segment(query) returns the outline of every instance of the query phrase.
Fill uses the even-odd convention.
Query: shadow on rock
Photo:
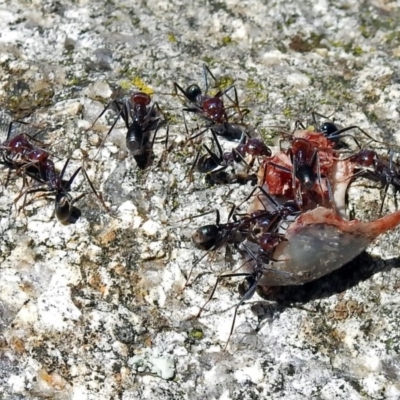
[[[349,263],[325,276],[303,285],[275,287],[265,288],[259,287],[257,293],[264,299],[277,302],[284,306],[293,303],[298,303],[303,304],[310,301],[329,297],[335,294],[343,292],[361,282],[371,278],[374,274],[384,270],[388,271],[394,268],[400,268],[400,258],[395,258],[387,260],[383,260],[377,257],[374,257],[365,252],[358,256]]]

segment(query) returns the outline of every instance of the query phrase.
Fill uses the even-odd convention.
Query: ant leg
[[[238,113],[240,117],[240,122],[243,123],[243,120],[246,115],[250,113],[250,109],[241,109],[239,103],[237,91],[236,87],[233,85],[223,92],[223,95],[225,95],[233,105],[233,106],[236,110],[235,114],[236,113]],[[234,98],[232,99],[229,94],[228,94],[230,90],[233,90],[234,95],[233,96]],[[234,114],[231,116],[228,117],[231,118]]]
[[[203,166],[198,164],[197,167],[198,171],[203,173],[207,173],[218,172],[222,170],[226,169],[227,165],[223,165],[223,159],[216,154],[210,149],[209,149],[207,145],[203,144],[203,146],[206,150],[210,157],[214,163],[214,165]],[[218,170],[218,167],[222,167],[220,168]],[[209,169],[212,168],[211,170]]]
[[[325,204],[325,196],[322,184],[322,180],[320,166],[320,162],[318,154],[317,149],[314,149],[311,159],[311,166],[314,171],[314,167],[316,164],[316,168],[317,172],[316,174],[319,187],[323,204]],[[332,190],[329,180],[326,177],[326,182],[328,193],[329,200],[328,201],[331,206],[335,211],[335,206],[334,206]]]
[[[40,188],[36,188],[34,189],[28,188],[27,190],[23,191],[21,190],[20,194],[14,199],[14,206],[15,204],[17,214],[23,209],[25,209],[27,202],[27,198],[28,194],[31,194],[39,192],[47,192],[50,190],[49,189],[41,187]],[[19,209],[17,206],[17,203],[21,197],[23,197],[24,195],[24,200],[22,205]]]
[[[165,147],[162,153],[158,166],[162,165],[161,164],[166,162],[168,158],[168,147],[169,133],[169,129],[170,125],[168,123],[166,129],[165,143]],[[157,126],[157,128],[154,134],[154,136],[152,142],[151,148],[153,147],[157,131],[158,131],[159,126]]]
[[[186,113],[197,113],[199,112],[198,109],[193,108],[191,109],[186,108],[182,109],[182,114],[185,126],[186,134],[187,134],[187,138],[186,142],[188,142],[200,136],[206,132],[209,128],[208,127],[198,133],[194,135],[190,136],[189,130],[186,119]]]
[[[307,127],[305,126],[301,120],[296,120],[294,125],[294,129],[293,133],[298,130],[299,130],[299,128],[303,130],[306,130]]]
[[[168,145],[169,131],[169,127],[168,120],[166,116],[160,107],[158,103],[159,102],[154,102],[152,107],[151,110],[151,114],[155,109],[162,116],[162,120],[161,120],[158,118],[156,130],[158,130],[162,125],[167,124],[167,126],[166,131],[167,129],[166,135],[165,150],[167,150]]]
[[[315,128],[318,128],[319,124],[316,117],[317,117],[330,121],[335,122],[334,118],[332,119],[331,117],[336,113],[334,112],[331,114],[333,115],[327,116],[315,111],[311,111],[311,113],[313,124]]]
[[[196,138],[204,134],[209,128],[208,126],[207,128],[206,128],[198,133],[196,133],[196,134],[189,137],[188,140],[189,141],[191,141]]]
[[[92,183],[86,171],[83,167],[80,167],[77,171],[82,170],[82,172],[90,186],[92,191],[99,200],[106,211],[111,214],[111,210],[106,205],[101,195],[97,192]],[[77,172],[75,172],[75,173],[73,176],[73,179],[75,174],[76,177]],[[70,182],[72,183],[72,181],[70,178]]]
[[[30,125],[30,123],[23,121],[17,120],[15,120],[10,122],[8,127],[6,140],[7,142],[10,138],[12,130],[13,124],[17,124],[17,123],[25,125]]]
[[[252,275],[249,273],[232,273],[230,274],[226,274],[220,275],[218,276],[210,295],[206,302],[200,308],[199,312],[193,317],[191,318],[199,318],[201,314],[207,305],[212,299],[215,293],[217,287],[221,280],[232,277],[238,277],[243,276],[247,277]],[[240,268],[243,266],[239,267]]]
[[[232,319],[231,329],[226,343],[224,349],[225,352],[227,348],[230,340],[233,333],[237,315],[238,310],[240,306],[244,304],[244,302],[250,299],[254,294],[258,285],[258,282],[262,275],[260,275],[260,276],[256,278],[252,284],[248,289],[244,295],[242,297],[239,302],[236,306],[234,312],[233,321]],[[234,276],[243,276],[252,277],[252,275],[250,274],[237,274]]]
[[[205,95],[207,95],[209,86],[208,77],[207,79],[207,74],[209,74],[214,81],[214,82],[216,86],[218,82],[214,75],[212,73],[208,66],[205,64],[203,64],[203,74],[205,86]]]
[[[389,186],[389,183],[387,183],[384,188],[384,191],[382,200],[379,213],[378,217],[381,218],[382,213],[384,204],[386,197]]]
[[[174,95],[175,95],[179,97],[181,101],[186,102],[184,101],[189,101],[191,104],[192,102],[189,97],[188,97],[186,92],[178,83],[174,82],[173,84],[174,86]],[[183,98],[182,96],[183,94]]]
[[[98,150],[94,157],[93,157],[89,160],[92,161],[96,158],[110,133],[114,128],[118,121],[120,117],[122,117],[124,121],[127,128],[128,130],[129,128],[129,120],[127,116],[128,112],[126,103],[121,106],[120,105],[117,101],[113,100],[114,101],[110,102],[102,112],[96,119],[92,126],[85,131],[87,131],[93,127],[95,123],[104,113],[110,106],[110,105],[114,103],[117,108],[118,112],[118,114],[115,120],[101,142]]]
[[[218,150],[219,155],[219,159],[222,160],[223,158],[223,153],[222,148],[218,139],[216,132],[211,128],[211,133],[215,143]]]

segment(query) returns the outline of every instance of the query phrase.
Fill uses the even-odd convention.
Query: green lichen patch
[[[189,332],[190,339],[191,338],[195,340],[202,340],[204,337],[204,332],[199,328],[194,328],[193,330]]]

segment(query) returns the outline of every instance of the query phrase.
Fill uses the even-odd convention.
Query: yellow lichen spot
[[[204,334],[202,330],[198,328],[194,328],[189,334],[192,339],[196,340],[200,340],[204,338]]]
[[[222,39],[222,44],[224,45],[228,45],[232,43],[232,41],[231,37],[227,36],[224,36]]]
[[[120,87],[124,90],[127,90],[131,89],[132,85],[131,82],[127,81],[128,80],[124,80],[119,82]]]
[[[168,36],[168,41],[174,43],[178,42],[177,41],[176,37],[173,33],[169,33]]]
[[[219,79],[218,80],[218,87],[221,89],[229,88],[228,87],[233,85],[234,81],[235,80],[231,77],[227,76],[224,76]]]
[[[287,106],[283,111],[283,115],[286,117],[291,117],[292,112],[291,111]]]
[[[139,76],[135,76],[132,81],[132,84],[138,88],[141,91],[149,95],[153,94],[154,92],[154,90],[143,81]]]
[[[315,131],[315,127],[312,125],[308,126],[307,125],[306,130],[309,131],[314,132]]]
[[[70,86],[75,86],[79,85],[80,81],[79,78],[75,77],[73,77],[68,81],[67,85]]]
[[[353,55],[356,56],[360,56],[363,52],[362,48],[360,46],[356,46],[353,51]]]
[[[261,85],[255,82],[253,78],[248,78],[246,82],[246,87],[249,89],[259,89]]]

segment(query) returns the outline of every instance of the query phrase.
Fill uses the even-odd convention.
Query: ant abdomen
[[[143,142],[144,138],[143,131],[140,125],[139,124],[134,122],[129,128],[126,137],[126,145],[130,153],[134,156],[135,156],[139,155],[143,153]]]
[[[295,174],[296,177],[304,188],[307,190],[311,190],[313,187],[315,183],[315,174],[313,170],[312,166],[311,166],[307,164],[302,164],[304,165],[298,165]]]
[[[369,167],[373,165],[375,160],[376,160],[377,154],[375,151],[371,150],[361,150],[360,152],[354,155],[349,158],[351,162],[354,162],[360,165],[365,167]]]
[[[58,220],[62,223],[67,223],[71,215],[72,209],[72,205],[66,194],[61,194],[56,196],[55,205],[55,214]]]
[[[258,156],[264,156],[269,157],[273,154],[272,153],[271,149],[267,146],[265,144],[262,140],[255,138],[249,138],[244,146],[244,152],[251,155]]]

